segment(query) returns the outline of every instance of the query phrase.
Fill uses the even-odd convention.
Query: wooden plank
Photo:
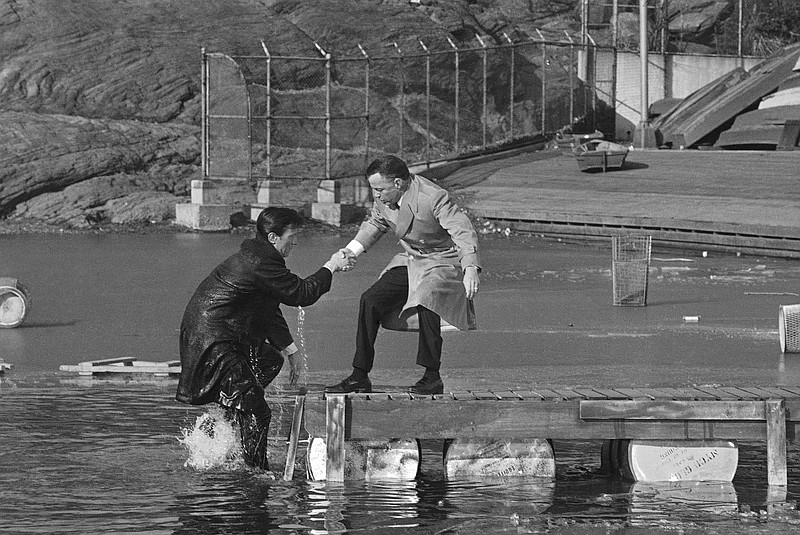
[[[607,388],[597,388],[593,387],[592,389],[600,394],[604,396],[608,399],[628,399],[628,396],[617,391],[618,390]]]
[[[573,388],[574,391],[579,394],[586,399],[606,399],[608,398],[604,395],[591,388]]]
[[[295,404],[285,464],[283,479],[285,481],[291,481],[293,477],[294,467],[299,439],[304,405],[306,396],[302,396],[295,396]]]
[[[117,357],[119,358],[100,359],[102,360],[84,361],[79,363],[79,366],[100,366],[112,364],[121,363],[127,365],[131,364],[137,359],[134,357]]]
[[[787,486],[786,448],[786,432],[785,405],[783,400],[770,400],[765,402],[766,408],[767,446],[767,459],[768,485]]]
[[[618,420],[584,420],[580,418],[580,403],[603,403],[599,400],[575,401],[556,400],[520,401],[509,403],[457,400],[440,402],[352,401],[347,414],[347,438],[389,439],[404,436],[426,439],[467,438],[471,437],[492,438],[512,438],[527,437],[588,440],[614,438],[693,439],[766,440],[766,428],[761,401],[761,420],[668,420],[638,419],[622,421]],[[326,436],[326,408],[324,403],[306,399],[305,427],[312,436]],[[756,402],[737,402],[754,405],[760,405]],[[673,401],[672,404],[690,403]]]
[[[469,391],[452,391],[451,394],[455,400],[474,400],[475,398],[473,394]]]
[[[731,395],[738,396],[739,399],[744,400],[751,400],[760,399],[759,397],[750,392],[736,387],[728,386],[721,386],[720,389],[731,394]]]
[[[763,390],[771,393],[774,398],[778,399],[782,398],[787,400],[798,399],[798,396],[792,392],[781,387],[774,387],[772,386],[768,387],[760,386],[758,390]]]
[[[491,392],[487,391],[472,391],[471,393],[476,400],[484,400],[495,401],[499,400],[498,396]]]
[[[503,390],[499,391],[492,391],[497,396],[499,400],[508,401],[518,401],[524,399],[520,395],[510,390]]]
[[[545,399],[543,395],[541,395],[534,391],[528,390],[520,390],[516,391],[511,391],[518,395],[518,396],[524,400],[531,401],[540,401]]]
[[[796,396],[800,397],[800,387],[796,386],[786,385],[778,385],[777,387],[788,392],[792,393]]]
[[[553,390],[544,388],[537,388],[535,389],[531,389],[530,392],[535,395],[540,397],[545,400],[560,400],[564,399],[561,395]]]
[[[326,394],[326,425],[325,429],[326,445],[326,481],[331,482],[344,482],[345,455],[345,441],[346,423],[345,419],[347,396],[342,394]]]
[[[627,397],[631,399],[641,399],[645,400],[649,399],[653,399],[645,393],[638,389],[632,388],[614,388],[614,390]]]
[[[739,389],[745,391],[749,393],[753,396],[763,400],[772,399],[781,399],[787,397],[784,395],[777,395],[769,389],[765,389],[757,387],[751,387],[739,387]]]
[[[729,400],[731,401],[740,399],[736,396],[725,391],[715,387],[705,386],[696,386],[695,389],[699,390],[714,396],[719,400]]]
[[[686,395],[690,396],[694,399],[701,400],[714,400],[718,399],[715,395],[702,391],[695,387],[679,387],[675,389],[686,393]]]
[[[569,388],[553,388],[552,390],[566,400],[579,400],[585,397]]]
[[[656,389],[649,389],[649,391],[652,391],[657,394],[660,394],[659,398],[667,399],[682,400],[692,400],[696,398],[693,395],[683,390],[675,388],[665,387],[661,387]]]
[[[669,395],[665,395],[665,393],[656,388],[638,388],[641,392],[652,399],[670,399],[674,396]]]
[[[765,420],[763,401],[716,402],[710,401],[680,401],[658,400],[647,401],[639,400],[588,400],[580,402],[580,419],[627,419],[685,420]]]

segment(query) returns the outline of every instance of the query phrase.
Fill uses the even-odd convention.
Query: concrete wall
[[[660,54],[650,54],[648,74],[648,100],[650,104],[665,98],[685,98],[702,87],[740,66],[747,70],[761,62],[764,58],[743,58],[672,54],[665,57]],[[641,63],[639,55],[635,53],[621,52],[617,54],[616,97],[616,139],[622,141],[631,139],[635,128],[641,119],[640,109]],[[612,62],[612,53],[608,51],[600,51],[597,56],[598,70],[608,70]]]

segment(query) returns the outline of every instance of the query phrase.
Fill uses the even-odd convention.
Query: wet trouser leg
[[[234,361],[223,379],[220,389],[219,403],[233,414],[239,426],[245,463],[268,470],[267,447],[268,430],[271,419],[271,411],[264,397],[264,389],[279,373],[283,363],[283,358],[277,350],[266,344],[251,348],[246,356],[240,348],[225,343],[226,358]]]
[[[356,340],[356,349],[353,361],[353,367],[366,373],[371,371],[374,361],[374,346],[380,327],[381,320],[405,302],[408,296],[408,273],[406,267],[400,267],[389,270],[385,273],[368,289],[361,295]]]
[[[432,371],[438,371],[440,367],[443,340],[441,334],[441,323],[440,316],[434,312],[420,305],[417,308],[419,324],[419,333],[418,350],[416,363]]]

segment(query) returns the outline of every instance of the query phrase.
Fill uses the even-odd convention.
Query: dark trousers
[[[404,304],[408,296],[408,272],[406,267],[398,267],[385,272],[381,278],[362,294],[360,301],[355,354],[353,361],[353,367],[368,373],[372,369],[374,361],[374,346],[382,319],[396,310]],[[439,315],[424,307],[416,306],[420,328],[416,364],[435,370],[439,370],[441,357],[442,343],[440,319]]]
[[[219,343],[211,349],[223,353],[225,361],[232,362],[220,385],[219,404],[226,408],[226,412],[234,418],[239,426],[244,460],[247,464],[267,470],[268,466],[267,448],[268,430],[271,419],[271,411],[264,397],[264,389],[279,373],[283,364],[283,357],[274,347],[264,343],[246,349],[230,343]]]

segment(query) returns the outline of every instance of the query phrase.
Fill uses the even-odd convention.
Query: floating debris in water
[[[235,423],[226,418],[223,408],[213,407],[207,412],[197,417],[193,428],[182,428],[183,438],[177,439],[189,449],[189,457],[183,465],[200,470],[206,470],[219,467],[226,468],[236,468],[243,464],[241,445],[238,430]]]

